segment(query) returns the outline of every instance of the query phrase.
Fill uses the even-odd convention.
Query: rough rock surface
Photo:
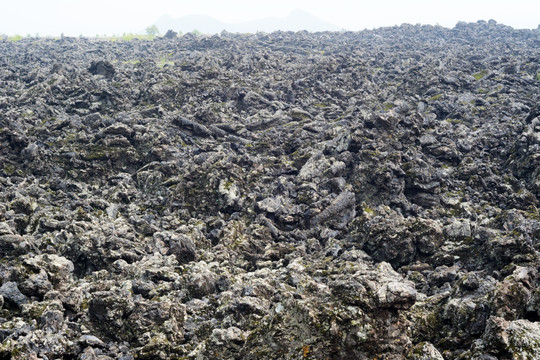
[[[355,33],[286,33],[202,36],[193,34],[150,41],[110,42],[80,38],[3,40],[0,48],[0,359],[537,359],[540,351],[540,211],[540,30],[517,30],[492,22],[458,23],[455,28],[405,25]]]

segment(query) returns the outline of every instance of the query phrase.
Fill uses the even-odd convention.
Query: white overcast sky
[[[332,0],[273,0],[269,1],[243,0],[192,0],[31,0],[5,0],[0,2],[0,34],[43,35],[58,35],[62,33],[69,35],[121,34],[125,32],[141,32],[164,14],[177,17],[193,14],[205,14],[225,22],[239,22],[266,17],[284,17],[296,8],[301,8],[322,19],[348,30],[359,30],[405,23],[437,24],[447,27],[453,27],[459,20],[468,22],[493,19],[500,23],[518,28],[536,28],[540,23],[540,0],[487,0],[372,0],[368,1]]]

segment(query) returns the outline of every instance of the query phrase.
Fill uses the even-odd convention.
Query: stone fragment
[[[409,357],[409,359],[414,360],[444,360],[443,356],[439,352],[432,343],[427,342],[423,342],[415,346],[411,352],[412,353]]]
[[[20,307],[28,302],[28,298],[23,294],[20,291],[18,287],[16,282],[5,282],[0,288],[0,296],[2,296],[5,304],[7,304],[11,306]]]

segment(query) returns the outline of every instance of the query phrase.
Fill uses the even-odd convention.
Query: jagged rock
[[[512,274],[499,283],[493,301],[497,316],[510,320],[522,318],[526,310],[526,306],[531,296],[531,290],[534,289],[534,284],[538,276],[536,270],[523,267],[517,267]]]
[[[470,222],[466,219],[461,221],[457,220],[448,225],[444,227],[444,231],[445,235],[451,238],[463,239],[470,238],[472,233],[471,234],[471,229]]]
[[[194,243],[186,236],[178,236],[176,237],[172,237],[170,241],[170,254],[174,255],[179,263],[184,263],[196,260],[196,249]]]
[[[201,298],[205,296],[209,295],[213,293],[217,290],[216,284],[217,278],[213,272],[209,270],[205,262],[199,262],[193,269],[193,271],[190,275],[188,282],[188,288],[193,297],[197,298]]]
[[[489,312],[488,307],[484,304],[478,302],[471,298],[453,298],[446,303],[443,314],[443,318],[447,321],[451,322],[452,326],[457,329],[464,329],[469,335],[477,336],[481,334],[486,322]]]
[[[425,220],[416,221],[412,219],[406,219],[394,212],[371,217],[371,208],[368,213],[359,236],[359,240],[365,250],[377,260],[384,260],[396,265],[401,265],[412,262],[412,260],[425,254],[429,255],[435,253],[442,243],[442,230],[439,223]]]
[[[0,40],[0,359],[176,359],[180,358],[279,359],[486,359],[535,358],[538,351],[540,216],[540,121],[538,117],[538,49],[540,30],[516,30],[492,21],[455,25],[454,29],[410,24],[358,32],[289,32],[177,36],[172,30],[161,40],[108,41],[83,38]]]
[[[194,135],[211,136],[212,132],[205,126],[194,121],[193,121],[181,116],[180,116],[173,118],[173,122],[176,124],[180,127],[192,132]]]
[[[95,336],[91,335],[83,335],[79,338],[79,342],[80,342],[88,346],[94,346],[105,347],[105,343],[101,340]]]
[[[377,294],[378,298],[378,302],[381,307],[391,307],[399,309],[407,309],[415,303],[416,299],[416,291],[409,285],[397,282],[390,282],[380,289]]]
[[[29,242],[25,240],[23,236],[11,234],[0,235],[0,248],[5,255],[20,255],[27,252],[31,249]]]
[[[118,123],[109,126],[102,131],[103,134],[120,135],[125,136],[123,137],[129,138],[133,136],[134,130],[126,125],[127,124]]]
[[[337,228],[344,228],[355,216],[355,196],[353,192],[345,191],[340,194],[322,211],[311,219],[310,224],[312,226],[316,226],[322,223],[327,222]]]
[[[527,320],[516,320],[511,322],[509,326],[505,330],[508,335],[509,347],[510,351],[514,358],[530,358],[532,354],[538,354],[540,351],[540,326],[535,322],[531,322]]]
[[[440,353],[434,346],[434,345],[428,342],[424,342],[426,343],[421,343],[415,346],[412,351],[408,359],[415,360],[443,360],[444,358]]]
[[[196,249],[195,245],[191,239],[187,236],[183,234],[176,234],[168,232],[160,232],[152,234],[156,243],[162,243],[164,248],[163,250],[163,255],[174,255],[177,261],[181,264],[189,262],[195,260],[196,256]]]
[[[48,273],[43,269],[39,269],[39,272],[37,273],[30,274],[26,280],[19,284],[20,289],[22,292],[31,296],[36,296],[42,299],[46,293],[53,289],[53,285],[49,279]],[[62,285],[62,283],[57,283],[57,285]]]
[[[173,39],[177,37],[178,33],[170,29],[169,28],[163,37],[163,38],[168,39]]]
[[[0,294],[3,298],[5,304],[9,304],[10,306],[21,307],[22,305],[27,303],[28,299],[24,294],[22,294],[18,288],[17,283],[13,282],[5,282],[0,288]]]
[[[277,196],[273,198],[266,198],[262,200],[257,202],[256,204],[258,208],[268,213],[272,214],[276,214],[282,212],[283,212],[283,206],[284,208],[283,201],[284,201],[282,196]]]
[[[101,60],[97,61],[93,61],[88,71],[94,75],[101,75],[105,77],[110,79],[114,76],[115,72],[114,66],[109,62]]]
[[[42,255],[38,255],[24,262],[27,266],[37,269],[43,269],[47,272],[47,277],[55,288],[60,288],[69,283],[74,267],[73,263],[69,260],[60,256],[52,254],[44,254]]]
[[[491,317],[489,321],[482,339],[487,349],[494,354],[504,356],[508,354],[513,358],[520,359],[526,359],[535,358],[533,354],[537,354],[540,349],[540,329],[537,323],[526,320],[505,321],[501,318],[495,317]]]
[[[433,272],[429,274],[428,279],[431,284],[438,286],[456,280],[458,268],[454,267],[449,267],[445,265],[442,266],[435,268]]]

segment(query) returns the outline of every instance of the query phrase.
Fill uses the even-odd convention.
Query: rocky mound
[[[540,192],[540,30],[517,30],[492,22],[460,23],[454,28],[406,25],[356,33],[284,33],[245,35],[195,36],[151,41],[111,42],[83,39],[0,41],[0,359],[527,359],[536,359],[540,351],[540,214],[538,207]]]

